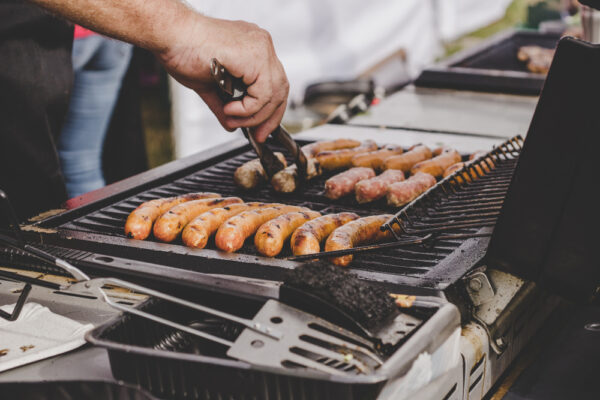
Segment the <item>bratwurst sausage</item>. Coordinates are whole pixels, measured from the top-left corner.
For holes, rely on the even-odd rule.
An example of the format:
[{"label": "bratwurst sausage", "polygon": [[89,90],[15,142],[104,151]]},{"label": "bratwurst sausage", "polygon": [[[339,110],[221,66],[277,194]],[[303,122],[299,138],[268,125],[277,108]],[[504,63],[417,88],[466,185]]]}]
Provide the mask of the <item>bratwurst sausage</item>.
[{"label": "bratwurst sausage", "polygon": [[375,142],[371,140],[365,140],[360,146],[352,148],[346,149],[327,151],[323,151],[317,154],[317,159],[324,170],[334,170],[348,168],[352,166],[352,159],[355,155],[372,151],[377,150],[377,146]]},{"label": "bratwurst sausage", "polygon": [[383,170],[383,165],[384,160],[392,156],[402,154],[403,152],[403,147],[396,145],[388,145],[378,150],[373,151],[356,155],[352,158],[351,162],[353,167],[367,167],[372,168],[377,171]]},{"label": "bratwurst sausage", "polygon": [[404,174],[401,170],[392,170],[390,169],[375,177],[358,182],[355,186],[355,194],[357,202],[362,204],[380,199],[386,195],[389,187],[393,183],[402,181],[405,179]]},{"label": "bratwurst sausage", "polygon": [[315,211],[298,211],[281,215],[267,222],[260,226],[255,235],[255,245],[258,252],[266,256],[273,257],[280,253],[285,242],[296,229],[304,223],[320,216],[321,214]]},{"label": "bratwurst sausage", "polygon": [[389,157],[384,160],[384,169],[397,169],[401,170],[405,173],[408,173],[414,165],[420,162],[431,158],[432,154],[431,150],[427,146],[419,145],[408,151],[405,153],[398,155]]},{"label": "bratwurst sausage", "polygon": [[294,255],[316,254],[320,252],[320,244],[337,228],[360,217],[356,213],[343,212],[336,214],[330,214],[319,217],[305,223],[297,229],[292,235],[290,243]]},{"label": "bratwurst sausage", "polygon": [[242,212],[260,208],[272,207],[281,204],[254,202],[238,204],[232,204],[224,207],[212,209],[203,213],[187,224],[182,233],[182,240],[186,246],[196,248],[204,248],[207,244],[209,239],[226,220]]},{"label": "bratwurst sausage", "polygon": [[375,172],[372,168],[356,167],[343,172],[328,179],[325,183],[325,196],[331,199],[338,199],[353,192],[355,185],[362,180],[371,178],[375,176]]},{"label": "bratwurst sausage", "polygon": [[210,209],[225,206],[236,203],[243,203],[243,200],[237,197],[228,197],[226,198],[204,199],[187,202],[175,206],[158,218],[154,226],[153,232],[155,237],[159,240],[165,242],[170,242],[176,239],[179,234],[190,221],[202,213]]},{"label": "bratwurst sausage", "polygon": [[200,192],[198,193],[192,193],[174,197],[156,199],[143,203],[130,213],[125,224],[125,234],[130,238],[142,240],[146,239],[150,234],[155,220],[171,208],[179,204],[189,201],[208,198],[213,198],[220,197],[220,194],[209,192]]},{"label": "bratwurst sausage", "polygon": [[256,232],[261,225],[270,220],[283,214],[296,211],[309,211],[309,209],[302,207],[282,205],[264,208],[243,212],[230,218],[220,226],[215,237],[215,243],[218,248],[227,252],[234,252],[240,249],[243,245],[245,240]]},{"label": "bratwurst sausage", "polygon": [[[350,249],[360,245],[380,242],[391,237],[391,233],[387,230],[381,231],[380,226],[392,217],[392,215],[385,214],[374,216],[364,217],[350,222],[334,230],[327,240],[325,246],[325,251],[330,251],[346,249]],[[353,260],[353,255],[347,255],[336,257],[329,259],[334,264],[340,266],[346,266]]]},{"label": "bratwurst sausage", "polygon": [[320,141],[311,143],[301,147],[302,152],[304,153],[307,158],[313,158],[319,153],[325,151],[337,150],[342,149],[352,148],[360,146],[361,142],[356,140],[348,139],[337,139],[330,141]]},{"label": "bratwurst sausage", "polygon": [[[294,164],[274,174],[271,180],[271,184],[276,192],[290,193],[295,191],[300,185],[300,176],[298,172],[297,166]],[[306,181],[322,174],[322,170],[318,162],[315,158],[307,158],[307,162]]]},{"label": "bratwurst sausage", "polygon": [[[243,189],[248,190],[257,187],[268,180],[267,175],[259,159],[258,158],[247,162],[237,168],[234,174],[234,181],[237,186]],[[287,162],[283,154],[279,152],[274,152],[275,156],[282,162],[284,166],[287,166]]]},{"label": "bratwurst sausage", "polygon": [[444,170],[453,164],[461,161],[461,155],[455,150],[449,149],[444,151],[439,155],[429,160],[423,161],[415,165],[411,169],[411,174],[415,174],[418,172],[422,172],[427,173],[437,178],[443,177]]},{"label": "bratwurst sausage", "polygon": [[387,201],[389,205],[400,207],[410,202],[426,191],[428,189],[436,184],[436,180],[432,175],[425,173],[419,172],[407,179],[407,180],[390,185],[387,195]]}]

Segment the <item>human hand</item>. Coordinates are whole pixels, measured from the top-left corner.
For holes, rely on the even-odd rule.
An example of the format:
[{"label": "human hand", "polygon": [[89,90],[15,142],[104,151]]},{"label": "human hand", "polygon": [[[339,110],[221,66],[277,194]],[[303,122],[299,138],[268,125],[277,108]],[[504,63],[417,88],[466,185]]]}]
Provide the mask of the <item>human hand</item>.
[{"label": "human hand", "polygon": [[[289,85],[283,67],[276,54],[269,33],[253,24],[242,21],[229,21],[207,17],[194,13],[182,22],[181,26],[176,29],[179,33],[173,39],[174,43],[166,49],[156,53],[169,73],[182,84],[196,91],[206,103],[226,129],[231,131],[241,127],[249,127],[257,141],[263,142],[280,123],[286,107]],[[210,62],[215,57],[235,77],[241,78],[247,86],[247,94],[242,100],[224,104],[218,95],[217,90],[210,73]]]}]

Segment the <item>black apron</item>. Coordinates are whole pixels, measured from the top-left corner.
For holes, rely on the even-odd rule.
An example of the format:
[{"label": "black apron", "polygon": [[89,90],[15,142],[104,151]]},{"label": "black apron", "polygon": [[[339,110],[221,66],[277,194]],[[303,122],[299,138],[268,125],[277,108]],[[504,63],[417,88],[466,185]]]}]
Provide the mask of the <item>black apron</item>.
[{"label": "black apron", "polygon": [[[43,211],[58,207],[66,198],[66,192],[55,145],[67,110],[73,78],[71,59],[71,51],[73,39],[73,27],[65,21],[55,17],[35,6],[19,0],[8,1],[0,0],[0,188],[7,193],[21,220]],[[3,219],[0,215],[0,226]]]}]

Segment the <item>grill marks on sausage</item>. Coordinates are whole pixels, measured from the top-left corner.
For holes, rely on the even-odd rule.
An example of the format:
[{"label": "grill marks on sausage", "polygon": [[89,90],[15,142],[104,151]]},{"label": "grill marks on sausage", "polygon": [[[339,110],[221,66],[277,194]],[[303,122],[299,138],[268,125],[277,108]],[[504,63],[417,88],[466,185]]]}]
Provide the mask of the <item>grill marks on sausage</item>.
[{"label": "grill marks on sausage", "polygon": [[227,252],[233,252],[238,250],[242,247],[245,240],[256,232],[261,225],[266,222],[283,214],[296,211],[309,210],[303,207],[282,205],[282,206],[269,207],[250,211],[246,211],[232,217],[223,223],[219,228],[215,237],[215,243],[218,248]]},{"label": "grill marks on sausage", "polygon": [[[186,226],[182,234],[182,240],[187,246],[195,248],[204,248],[207,244],[210,238],[226,220],[242,212],[256,209],[276,206],[281,204],[272,203],[250,202],[249,203],[235,204],[220,208],[215,208],[199,215]],[[235,227],[236,223],[234,221],[230,224]]]},{"label": "grill marks on sausage", "polygon": [[197,193],[191,193],[179,196],[152,200],[141,204],[128,216],[125,226],[125,233],[127,237],[140,240],[144,240],[150,235],[154,221],[170,209],[175,206],[182,203],[200,199],[213,198],[220,197],[221,194],[209,192],[199,192]]},{"label": "grill marks on sausage", "polygon": [[337,228],[360,217],[357,214],[349,212],[343,212],[336,214],[330,214],[319,217],[305,223],[296,230],[293,234],[290,243],[294,255],[314,254],[320,252],[321,243]]},{"label": "grill marks on sausage", "polygon": [[237,197],[226,197],[228,198],[205,199],[190,201],[175,206],[158,218],[154,226],[154,236],[159,240],[165,242],[171,242],[176,239],[187,224],[196,217],[204,212],[213,208],[236,203],[243,203],[243,200]]},{"label": "grill marks on sausage", "polygon": [[284,214],[264,223],[257,231],[255,237],[255,245],[258,252],[269,257],[273,257],[277,255],[281,252],[286,241],[295,230],[306,222],[315,218],[320,217],[320,213],[309,210]]},{"label": "grill marks on sausage", "polygon": [[[388,214],[384,214],[356,219],[334,230],[328,238],[325,244],[325,251],[330,251],[346,249],[350,249],[357,246],[362,245],[380,242],[391,237],[391,233],[387,230],[381,231],[380,226],[394,215]],[[353,255],[342,256],[329,259],[333,264],[346,267],[353,260]]]}]

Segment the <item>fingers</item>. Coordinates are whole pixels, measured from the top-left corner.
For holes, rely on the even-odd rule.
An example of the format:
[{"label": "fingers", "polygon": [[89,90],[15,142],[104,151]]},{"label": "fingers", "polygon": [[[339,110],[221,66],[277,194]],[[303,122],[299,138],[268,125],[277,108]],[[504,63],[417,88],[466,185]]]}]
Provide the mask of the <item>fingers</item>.
[{"label": "fingers", "polygon": [[252,130],[253,135],[257,141],[261,143],[265,141],[270,134],[279,126],[283,117],[286,108],[287,100],[279,106],[271,116],[271,117],[261,124],[256,127]]}]

